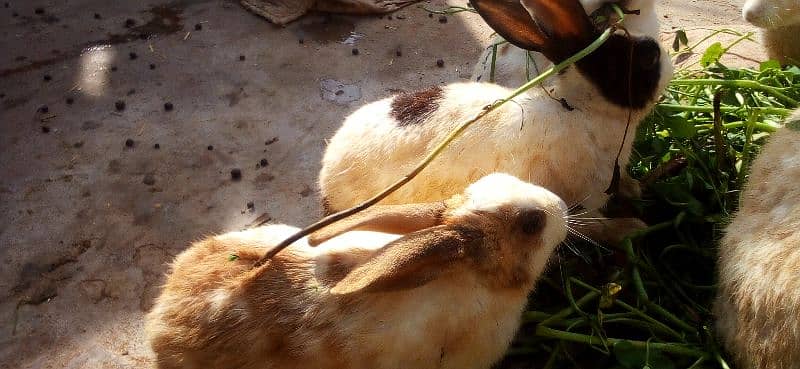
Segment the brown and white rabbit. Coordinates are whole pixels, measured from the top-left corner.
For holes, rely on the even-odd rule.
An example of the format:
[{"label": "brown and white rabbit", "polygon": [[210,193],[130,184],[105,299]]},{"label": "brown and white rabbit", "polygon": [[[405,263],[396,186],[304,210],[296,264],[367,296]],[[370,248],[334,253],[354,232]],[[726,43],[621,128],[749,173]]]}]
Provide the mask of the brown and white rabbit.
[{"label": "brown and white rabbit", "polygon": [[402,205],[378,205],[298,241],[259,268],[250,268],[266,251],[299,229],[283,225],[269,226],[212,237],[195,243],[175,259],[162,292],[146,319],[146,332],[160,369],[175,368],[219,369],[344,368],[487,368],[501,358],[515,334],[529,293],[545,268],[551,254],[566,235],[566,204],[551,192],[503,173],[485,176],[461,193],[445,201]]},{"label": "brown and white rabbit", "polygon": [[[668,54],[656,41],[658,25],[638,28],[634,22],[626,27],[631,37],[618,32],[596,51],[553,78],[551,95],[537,88],[532,89],[488,115],[467,130],[426,169],[414,179],[384,200],[384,204],[441,200],[459,192],[469,184],[487,173],[497,171],[506,172],[549,189],[571,204],[582,202],[586,209],[599,209],[609,198],[604,192],[611,182],[615,158],[622,142],[628,120],[632,123],[619,160],[622,165],[628,162],[633,137],[638,123],[653,107],[673,73]],[[442,141],[454,127],[473,116],[487,105],[510,94],[509,88],[487,83],[455,83],[418,92],[401,94],[366,105],[351,114],[330,141],[323,158],[319,184],[325,210],[330,213],[350,207],[372,196],[395,181]],[[577,0],[471,0],[473,7],[500,35],[521,48],[538,51],[554,62],[560,62],[592,43],[600,33]],[[643,8],[643,15],[651,19],[652,8]],[[568,108],[560,100],[565,98]],[[622,234],[617,230],[608,234]]]},{"label": "brown and white rabbit", "polygon": [[800,18],[800,0],[747,0],[743,7],[743,17],[752,24],[762,29],[762,40],[770,58],[777,60],[785,64],[791,63],[800,65]]},{"label": "brown and white rabbit", "polygon": [[752,164],[748,183],[741,195],[739,211],[729,225],[719,247],[719,293],[715,308],[718,332],[728,350],[735,358],[740,369],[800,369],[800,186],[800,111],[796,111],[785,126],[773,134]]}]

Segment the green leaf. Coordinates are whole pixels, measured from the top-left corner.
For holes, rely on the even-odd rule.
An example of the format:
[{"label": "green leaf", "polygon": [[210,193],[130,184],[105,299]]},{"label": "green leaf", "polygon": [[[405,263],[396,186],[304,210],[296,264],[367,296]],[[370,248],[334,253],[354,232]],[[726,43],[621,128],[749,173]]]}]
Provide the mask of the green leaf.
[{"label": "green leaf", "polygon": [[795,75],[800,75],[800,67],[794,65],[786,69],[786,72],[788,72]]},{"label": "green leaf", "polygon": [[681,44],[685,46],[688,45],[688,38],[685,31],[681,29],[677,31],[676,30],[675,37],[672,47],[674,51],[678,51],[680,48]]},{"label": "green leaf", "polygon": [[229,254],[228,259],[228,261],[234,261],[240,258],[239,257],[239,256],[235,254]]},{"label": "green leaf", "polygon": [[599,303],[600,308],[608,308],[612,306],[615,300],[615,296],[622,290],[622,286],[616,283],[608,283],[603,287],[602,292]]},{"label": "green leaf", "polygon": [[703,67],[707,67],[712,64],[717,63],[725,51],[720,42],[716,42],[708,47],[701,58],[700,63]]},{"label": "green leaf", "polygon": [[762,62],[759,67],[759,71],[763,72],[764,71],[771,69],[776,69],[780,70],[781,69],[781,65],[778,61],[774,60],[767,60],[769,61]]},{"label": "green leaf", "polygon": [[687,121],[685,117],[679,114],[674,115],[669,115],[663,116],[663,119],[662,123],[664,127],[668,129],[673,137],[682,138],[689,138],[694,137],[697,133],[697,129],[694,125]]}]

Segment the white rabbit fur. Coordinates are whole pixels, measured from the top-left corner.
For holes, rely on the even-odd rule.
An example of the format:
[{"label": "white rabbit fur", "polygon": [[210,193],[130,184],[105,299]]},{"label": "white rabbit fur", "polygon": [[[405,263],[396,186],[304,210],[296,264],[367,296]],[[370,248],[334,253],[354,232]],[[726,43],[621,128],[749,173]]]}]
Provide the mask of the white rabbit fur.
[{"label": "white rabbit fur", "polygon": [[[445,202],[375,207],[291,245],[263,266],[251,270],[252,263],[281,240],[299,229],[292,226],[274,225],[208,238],[196,243],[175,259],[163,291],[147,318],[146,331],[160,369],[184,368],[188,369],[381,368],[488,368],[503,355],[519,326],[521,313],[536,279],[543,272],[550,255],[566,235],[564,202],[549,191],[505,174],[492,174],[469,186],[464,193]],[[356,229],[378,229],[392,231],[415,223],[423,229],[402,236],[383,233],[352,231],[336,237],[340,233]],[[314,249],[309,242],[322,243]]]},{"label": "white rabbit fur", "polygon": [[796,0],[747,0],[742,9],[743,16],[747,21],[758,27],[762,28],[762,40],[770,58],[786,63],[800,64],[800,18],[800,1]]},{"label": "white rabbit fur", "polygon": [[753,163],[747,185],[741,195],[739,211],[728,226],[719,247],[719,293],[715,306],[718,332],[728,350],[735,358],[740,369],[800,369],[800,190],[798,184],[800,174],[800,109],[788,121],[794,121],[795,129],[781,128],[770,137]]},{"label": "white rabbit fur", "polygon": [[[604,192],[611,182],[615,157],[620,147],[630,113],[630,128],[619,159],[623,168],[629,159],[633,137],[638,123],[654,105],[672,75],[672,66],[667,52],[658,44],[658,81],[639,107],[630,108],[611,103],[583,73],[572,66],[551,80],[552,97],[565,99],[575,110],[569,111],[539,88],[529,90],[485,117],[467,130],[417,177],[384,200],[385,204],[436,200],[446,198],[487,173],[502,171],[550,189],[571,205],[582,201],[585,208],[593,210],[603,206],[609,198]],[[351,114],[329,142],[323,158],[319,184],[326,213],[339,211],[367,199],[392,183],[412,168],[459,124],[475,115],[489,103],[508,96],[512,90],[494,84],[482,83],[455,83],[417,93],[390,97],[364,106]],[[652,0],[639,1],[642,15],[626,17],[626,29],[635,37],[657,38],[658,20],[653,14]],[[399,121],[393,105],[402,99],[418,99],[423,101],[407,102],[412,108],[424,107],[425,99],[434,100],[432,111],[415,115],[411,122]],[[620,234],[619,229],[608,233]]]}]

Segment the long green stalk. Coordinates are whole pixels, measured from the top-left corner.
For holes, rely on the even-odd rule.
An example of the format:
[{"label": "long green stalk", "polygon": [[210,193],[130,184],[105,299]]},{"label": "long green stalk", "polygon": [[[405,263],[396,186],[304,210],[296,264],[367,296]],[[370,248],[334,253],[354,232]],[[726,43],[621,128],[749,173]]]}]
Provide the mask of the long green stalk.
[{"label": "long green stalk", "polygon": [[643,341],[612,338],[608,338],[602,339],[597,337],[554,329],[539,325],[535,331],[537,336],[593,345],[605,343],[610,346],[614,345],[621,342],[627,342],[631,344],[635,347],[645,349],[649,346],[650,348],[678,355],[698,358],[706,356],[705,352],[695,349],[683,344],[673,343],[655,343]]},{"label": "long green stalk", "polygon": [[706,86],[710,85],[751,89],[766,92],[774,96],[795,107],[799,105],[798,101],[782,93],[779,88],[770,86],[751,80],[734,80],[712,79],[675,79],[670,82],[670,85],[677,86]]}]

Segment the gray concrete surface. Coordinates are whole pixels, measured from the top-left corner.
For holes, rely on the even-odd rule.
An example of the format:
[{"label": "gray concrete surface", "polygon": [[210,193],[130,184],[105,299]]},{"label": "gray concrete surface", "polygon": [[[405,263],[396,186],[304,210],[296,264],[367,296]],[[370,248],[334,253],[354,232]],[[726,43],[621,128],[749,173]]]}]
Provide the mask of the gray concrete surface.
[{"label": "gray concrete surface", "polygon": [[[490,32],[474,14],[460,14],[443,23],[414,6],[386,18],[313,15],[280,29],[247,12],[232,0],[161,0],[141,1],[67,0],[10,0],[0,7],[0,274],[0,368],[149,368],[150,355],[141,338],[142,316],[152,303],[168,261],[192,241],[208,234],[234,230],[268,219],[303,226],[318,216],[315,179],[326,137],[359,105],[399,91],[466,79]],[[739,24],[738,5],[724,0],[673,0],[660,3],[667,32],[674,27]],[[444,0],[422,2],[435,9],[444,6]],[[239,167],[242,180],[232,180],[230,171]],[[118,111],[115,102],[124,100],[125,108]],[[435,65],[439,57],[446,62],[442,69]]]}]

